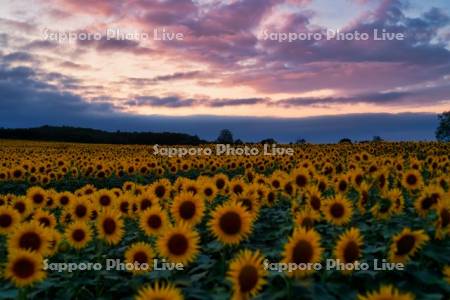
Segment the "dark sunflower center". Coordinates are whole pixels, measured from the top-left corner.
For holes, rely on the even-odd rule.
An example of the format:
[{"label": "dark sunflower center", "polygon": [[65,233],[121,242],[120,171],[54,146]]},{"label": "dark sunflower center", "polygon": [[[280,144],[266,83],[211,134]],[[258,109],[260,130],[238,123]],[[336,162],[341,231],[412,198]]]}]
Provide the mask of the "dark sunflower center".
[{"label": "dark sunflower center", "polygon": [[155,192],[155,193],[158,198],[162,198],[164,195],[166,190],[164,186],[160,185],[156,187]]},{"label": "dark sunflower center", "polygon": [[142,211],[143,210],[144,210],[151,207],[152,205],[152,201],[148,199],[144,199],[141,202],[140,206]]},{"label": "dark sunflower center", "polygon": [[19,240],[19,244],[20,248],[25,249],[36,251],[40,249],[42,243],[41,238],[37,233],[33,232],[26,232],[21,236]]},{"label": "dark sunflower center", "polygon": [[1,215],[0,216],[0,227],[5,228],[9,227],[12,223],[13,221],[12,217],[8,214],[3,214]]},{"label": "dark sunflower center", "polygon": [[343,180],[339,182],[339,187],[338,185],[339,191],[343,192],[346,191],[347,187],[347,182]]},{"label": "dark sunflower center", "polygon": [[111,201],[110,197],[106,195],[103,195],[101,196],[99,201],[102,206],[106,206],[110,205]]},{"label": "dark sunflower center", "polygon": [[126,213],[128,212],[129,208],[129,203],[127,202],[123,202],[120,204],[120,208],[121,212]]},{"label": "dark sunflower center", "polygon": [[333,203],[330,209],[330,211],[331,215],[335,218],[341,218],[344,214],[344,208],[342,204],[338,203]]},{"label": "dark sunflower center", "polygon": [[399,255],[403,255],[407,254],[414,248],[415,242],[415,237],[411,235],[404,235],[404,236],[400,238],[397,242],[397,252],[394,254]]},{"label": "dark sunflower center", "polygon": [[44,200],[44,199],[43,195],[39,194],[35,194],[33,197],[33,202],[37,204],[39,204],[43,202]]},{"label": "dark sunflower center", "polygon": [[30,260],[24,257],[19,259],[14,263],[12,268],[13,274],[17,277],[22,279],[26,279],[32,276],[35,272],[35,264]]},{"label": "dark sunflower center", "polygon": [[195,214],[196,212],[196,208],[195,204],[191,201],[185,201],[180,205],[179,210],[179,212],[182,219],[188,220],[192,218]]},{"label": "dark sunflower center", "polygon": [[188,249],[188,241],[186,237],[182,234],[175,234],[169,238],[168,243],[168,250],[173,254],[179,256],[185,254]]},{"label": "dark sunflower center", "polygon": [[142,251],[137,251],[133,256],[134,263],[135,262],[139,262],[137,263],[142,264],[147,263],[148,259],[148,257],[146,253]]},{"label": "dark sunflower center", "polygon": [[63,205],[67,205],[69,201],[69,198],[66,196],[62,196],[60,199],[60,203]]},{"label": "dark sunflower center", "polygon": [[356,242],[352,241],[348,242],[344,249],[343,258],[344,256],[345,263],[350,263],[355,261],[358,259],[360,251],[359,252],[359,248]]},{"label": "dark sunflower center", "polygon": [[241,229],[242,223],[240,215],[237,213],[232,211],[226,213],[222,215],[219,221],[219,225],[222,231],[229,235],[233,235],[238,233]]},{"label": "dark sunflower center", "polygon": [[290,195],[293,193],[293,188],[291,184],[289,183],[287,183],[284,187],[285,192]]},{"label": "dark sunflower center", "polygon": [[115,220],[111,218],[106,218],[103,222],[103,227],[104,231],[107,235],[111,235],[115,233],[117,226]]},{"label": "dark sunflower center", "polygon": [[303,240],[299,240],[296,244],[293,249],[292,258],[292,262],[296,263],[297,264],[310,262],[313,256],[313,248],[311,244],[307,241]]},{"label": "dark sunflower center", "polygon": [[233,192],[236,194],[241,194],[243,192],[243,188],[242,186],[238,184],[239,185],[235,185],[233,188]]},{"label": "dark sunflower center", "polygon": [[435,203],[432,197],[428,197],[428,196],[426,197],[422,200],[421,205],[422,209],[427,210]]},{"label": "dark sunflower center", "polygon": [[355,181],[357,185],[360,185],[361,184],[363,179],[362,175],[358,174],[355,178]]},{"label": "dark sunflower center", "polygon": [[295,181],[297,185],[297,186],[302,187],[306,186],[307,182],[307,180],[305,176],[303,175],[299,175],[295,177],[297,178],[296,179]]},{"label": "dark sunflower center", "polygon": [[224,187],[225,183],[226,182],[222,179],[220,178],[216,180],[216,186],[218,189],[222,189]]},{"label": "dark sunflower center", "polygon": [[49,219],[45,217],[41,217],[39,220],[39,223],[45,227],[49,227],[51,223]]},{"label": "dark sunflower center", "polygon": [[258,280],[258,273],[257,269],[253,266],[249,265],[246,265],[240,270],[238,278],[239,286],[241,292],[243,293],[247,293],[251,291],[256,287]]},{"label": "dark sunflower center", "polygon": [[209,197],[210,196],[211,196],[213,192],[211,188],[207,188],[204,190],[204,194]]},{"label": "dark sunflower center", "polygon": [[321,202],[319,198],[316,196],[312,196],[310,200],[310,204],[313,209],[315,210],[319,210],[321,206]]},{"label": "dark sunflower center", "polygon": [[75,242],[80,242],[84,240],[86,236],[86,232],[85,234],[84,230],[80,229],[77,229],[73,231],[72,236],[73,240],[77,241]]},{"label": "dark sunflower center", "polygon": [[87,209],[86,206],[82,205],[78,205],[75,210],[75,212],[76,216],[80,218],[84,217],[87,213]]},{"label": "dark sunflower center", "polygon": [[279,188],[280,186],[280,182],[277,180],[275,180],[272,182],[272,186],[275,188]]},{"label": "dark sunflower center", "polygon": [[157,229],[161,227],[162,223],[162,222],[161,218],[157,215],[151,215],[147,220],[147,222],[148,226],[154,229]]},{"label": "dark sunflower center", "polygon": [[417,179],[415,175],[411,174],[407,176],[406,182],[410,185],[415,185],[417,183]]}]

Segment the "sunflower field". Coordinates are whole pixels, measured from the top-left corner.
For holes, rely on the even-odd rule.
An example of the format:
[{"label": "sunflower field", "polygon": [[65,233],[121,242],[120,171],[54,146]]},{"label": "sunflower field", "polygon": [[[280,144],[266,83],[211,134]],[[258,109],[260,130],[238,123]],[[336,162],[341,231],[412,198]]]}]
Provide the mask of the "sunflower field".
[{"label": "sunflower field", "polygon": [[11,141],[0,141],[0,299],[282,299],[358,299],[362,300],[413,299],[449,299],[450,285],[450,144],[418,142],[317,145],[293,145],[294,155],[264,156],[200,156],[170,157],[153,155],[150,146],[97,145]]}]

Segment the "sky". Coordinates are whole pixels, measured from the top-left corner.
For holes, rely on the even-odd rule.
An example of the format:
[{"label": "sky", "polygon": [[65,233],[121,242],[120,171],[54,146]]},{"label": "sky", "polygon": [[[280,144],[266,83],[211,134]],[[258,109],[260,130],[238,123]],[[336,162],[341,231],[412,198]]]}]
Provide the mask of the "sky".
[{"label": "sky", "polygon": [[301,137],[314,142],[332,142],[344,137],[367,139],[379,135],[389,140],[433,140],[437,121],[436,114],[450,109],[450,2],[445,0],[177,0],[18,0],[12,1],[0,0],[0,127],[24,127],[46,125],[70,125],[111,130],[166,131],[186,132],[210,139],[215,137],[221,128],[231,128],[236,137],[251,141],[271,137],[285,143]]}]

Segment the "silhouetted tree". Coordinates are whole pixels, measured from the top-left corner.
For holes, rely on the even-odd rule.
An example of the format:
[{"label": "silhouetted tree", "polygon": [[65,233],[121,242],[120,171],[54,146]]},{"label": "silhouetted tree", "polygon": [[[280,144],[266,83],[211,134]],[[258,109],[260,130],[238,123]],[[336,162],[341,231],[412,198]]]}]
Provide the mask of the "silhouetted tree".
[{"label": "silhouetted tree", "polygon": [[384,140],[379,136],[375,136],[372,138],[372,142],[381,142]]},{"label": "silhouetted tree", "polygon": [[306,144],[306,140],[303,138],[298,138],[295,143],[296,144]]},{"label": "silhouetted tree", "polygon": [[232,133],[231,131],[227,129],[222,129],[217,139],[217,142],[223,144],[232,144],[234,140],[233,137]]},{"label": "silhouetted tree", "polygon": [[275,139],[271,138],[266,138],[268,139],[264,139],[259,142],[261,144],[277,144],[277,141]]},{"label": "silhouetted tree", "polygon": [[352,141],[348,138],[343,138],[338,142],[341,144],[345,143],[352,144]]},{"label": "silhouetted tree", "polygon": [[439,123],[439,125],[435,132],[437,140],[443,142],[450,142],[450,111],[446,111],[448,112],[443,112],[442,114],[438,115]]}]

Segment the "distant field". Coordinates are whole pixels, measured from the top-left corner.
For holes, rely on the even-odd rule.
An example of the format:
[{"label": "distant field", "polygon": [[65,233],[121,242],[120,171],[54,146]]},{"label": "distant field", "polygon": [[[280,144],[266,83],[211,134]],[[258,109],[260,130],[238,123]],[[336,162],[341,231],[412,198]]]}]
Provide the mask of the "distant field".
[{"label": "distant field", "polygon": [[[38,299],[359,299],[445,299],[450,293],[449,223],[450,217],[450,145],[441,143],[380,143],[324,145],[293,145],[294,155],[201,155],[178,157],[154,155],[152,146],[99,145],[12,141],[0,141],[0,298]],[[252,145],[258,148],[263,153],[263,145]]]}]

